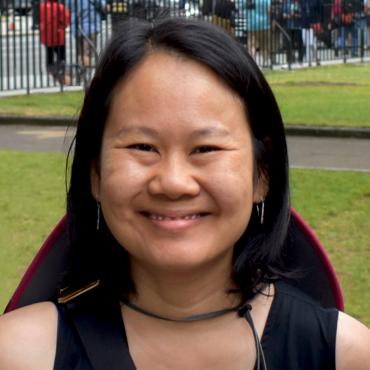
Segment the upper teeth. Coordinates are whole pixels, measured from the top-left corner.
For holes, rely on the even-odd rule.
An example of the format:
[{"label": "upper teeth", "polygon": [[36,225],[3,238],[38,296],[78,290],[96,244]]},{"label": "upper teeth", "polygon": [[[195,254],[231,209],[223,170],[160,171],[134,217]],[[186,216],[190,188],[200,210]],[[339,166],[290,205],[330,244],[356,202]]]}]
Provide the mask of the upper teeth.
[{"label": "upper teeth", "polygon": [[149,217],[150,219],[155,220],[161,220],[159,221],[166,220],[193,220],[200,217],[200,214],[186,215],[187,216],[171,217],[154,214],[150,214]]}]

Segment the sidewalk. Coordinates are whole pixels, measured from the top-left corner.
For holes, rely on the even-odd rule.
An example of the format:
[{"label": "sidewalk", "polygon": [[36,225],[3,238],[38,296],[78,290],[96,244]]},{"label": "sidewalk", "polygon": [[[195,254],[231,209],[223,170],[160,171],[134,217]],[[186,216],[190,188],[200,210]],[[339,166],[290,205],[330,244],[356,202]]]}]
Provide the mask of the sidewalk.
[{"label": "sidewalk", "polygon": [[[303,125],[286,125],[285,127],[287,135],[294,136],[328,137],[337,138],[357,138],[370,139],[370,128],[341,127],[336,127],[322,126],[324,127],[307,125],[301,124]],[[74,126],[76,122],[74,117],[39,117],[35,116],[31,117],[7,115],[0,115],[0,125],[20,125],[43,126]]]},{"label": "sidewalk", "polygon": [[[305,136],[289,135],[287,137],[290,166],[294,168],[317,168],[329,170],[336,170],[370,172],[370,138],[331,137]],[[67,153],[75,133],[75,126],[68,127],[59,125],[48,126],[44,124],[42,126],[9,124],[11,125],[0,125],[0,149],[11,149],[23,151],[38,151]]]}]

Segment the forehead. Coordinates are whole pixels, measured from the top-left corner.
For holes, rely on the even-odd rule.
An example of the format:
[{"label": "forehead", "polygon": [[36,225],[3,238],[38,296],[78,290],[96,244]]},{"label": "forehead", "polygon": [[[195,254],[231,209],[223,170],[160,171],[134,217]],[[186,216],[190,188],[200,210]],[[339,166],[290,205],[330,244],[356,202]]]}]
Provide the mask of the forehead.
[{"label": "forehead", "polygon": [[[190,128],[193,124],[198,124],[197,129],[207,129],[211,126],[218,126],[222,123],[238,119],[244,121],[242,126],[248,126],[246,116],[245,106],[241,98],[213,71],[208,67],[189,58],[161,51],[150,54],[139,64],[121,81],[117,85],[114,90],[108,119],[108,123],[114,121],[123,124],[128,123],[142,125],[154,122],[165,125],[170,121],[178,123],[188,123]],[[206,127],[201,127],[203,122]]]},{"label": "forehead", "polygon": [[[228,84],[209,67],[199,62],[188,57],[175,52],[159,50],[151,53],[147,56],[126,75],[116,86],[113,92],[113,96],[124,95],[127,100],[134,93],[143,92],[145,96],[150,97],[152,92],[156,95],[159,92],[163,94],[173,92],[188,90],[193,90],[192,95],[198,95],[210,88],[214,89],[214,94],[222,92],[225,95],[231,96],[243,106],[244,105],[237,93],[232,90]],[[172,90],[175,85],[176,89]]]},{"label": "forehead", "polygon": [[[124,80],[126,81],[130,80],[133,76],[149,69],[158,71],[162,69],[161,67],[165,66],[165,70],[169,76],[174,69],[177,70],[185,68],[190,69],[192,73],[198,72],[207,75],[213,75],[214,79],[220,83],[224,83],[222,79],[208,66],[186,55],[174,50],[160,49],[153,49],[147,53],[142,60],[129,71]],[[177,78],[181,78],[184,74],[176,75]]]}]

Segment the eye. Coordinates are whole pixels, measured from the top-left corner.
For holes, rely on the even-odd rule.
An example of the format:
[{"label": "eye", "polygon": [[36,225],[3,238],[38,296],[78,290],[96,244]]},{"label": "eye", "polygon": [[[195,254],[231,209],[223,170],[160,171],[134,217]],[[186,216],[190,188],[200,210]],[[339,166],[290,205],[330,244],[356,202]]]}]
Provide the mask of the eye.
[{"label": "eye", "polygon": [[138,144],[133,144],[128,146],[127,148],[136,150],[140,151],[151,152],[156,152],[157,154],[158,150],[155,147],[149,144],[140,143]]},{"label": "eye", "polygon": [[209,145],[203,145],[205,146],[200,146],[195,148],[192,152],[192,154],[203,154],[207,153],[221,150],[221,148],[215,146]]}]

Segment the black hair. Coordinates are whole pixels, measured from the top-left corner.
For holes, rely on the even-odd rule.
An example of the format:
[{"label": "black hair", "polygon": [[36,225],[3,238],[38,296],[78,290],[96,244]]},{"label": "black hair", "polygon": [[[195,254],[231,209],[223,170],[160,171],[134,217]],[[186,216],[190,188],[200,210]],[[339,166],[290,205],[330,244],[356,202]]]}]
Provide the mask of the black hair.
[{"label": "black hair", "polygon": [[215,72],[244,101],[252,135],[256,173],[256,177],[268,183],[268,191],[265,201],[265,218],[262,226],[255,210],[243,235],[234,247],[233,270],[232,278],[246,298],[251,297],[258,284],[271,282],[275,277],[284,274],[281,262],[282,248],[285,242],[289,223],[290,210],[287,151],[284,129],[280,112],[272,91],[258,67],[245,49],[226,32],[214,25],[203,21],[174,18],[169,18],[153,23],[131,19],[121,26],[106,48],[100,60],[94,77],[86,93],[76,132],[75,146],[67,204],[69,227],[70,268],[66,281],[68,286],[77,287],[99,278],[115,294],[127,294],[135,289],[131,279],[129,257],[124,248],[117,243],[102,219],[100,230],[96,231],[96,214],[97,204],[91,193],[90,171],[92,164],[98,162],[100,153],[105,122],[109,111],[114,88],[128,73],[151,53],[157,50],[167,50],[201,63]]}]

